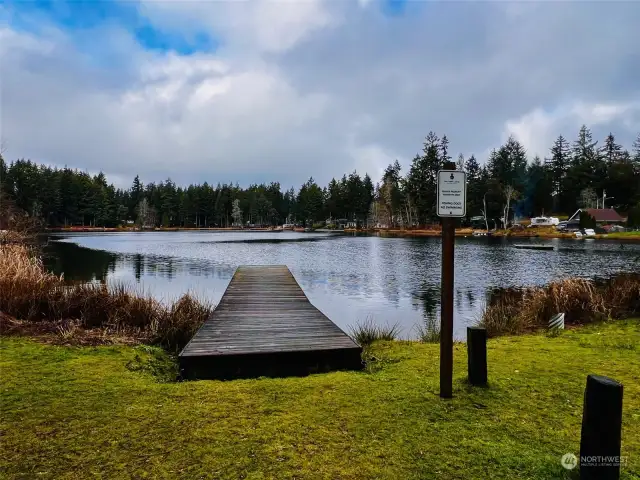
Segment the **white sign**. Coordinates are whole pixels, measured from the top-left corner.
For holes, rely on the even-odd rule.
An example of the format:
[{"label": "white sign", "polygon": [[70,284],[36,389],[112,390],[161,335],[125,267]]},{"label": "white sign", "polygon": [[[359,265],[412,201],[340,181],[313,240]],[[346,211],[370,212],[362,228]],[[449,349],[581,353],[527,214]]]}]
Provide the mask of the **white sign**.
[{"label": "white sign", "polygon": [[438,175],[437,214],[439,217],[464,217],[466,214],[466,173],[461,171],[447,170],[439,170]]}]

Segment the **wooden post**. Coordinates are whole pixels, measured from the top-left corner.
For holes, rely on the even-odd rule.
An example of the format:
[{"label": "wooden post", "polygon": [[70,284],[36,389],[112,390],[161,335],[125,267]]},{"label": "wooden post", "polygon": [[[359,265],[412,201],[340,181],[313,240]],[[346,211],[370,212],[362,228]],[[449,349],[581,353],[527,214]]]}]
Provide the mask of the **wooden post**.
[{"label": "wooden post", "polygon": [[[452,398],[453,358],[453,319],[454,297],[454,262],[455,218],[445,217],[442,220],[442,262],[441,285],[441,324],[440,347],[440,397],[445,398]],[[449,162],[443,166],[443,170],[455,170],[455,163]]]},{"label": "wooden post", "polygon": [[468,368],[468,378],[470,383],[475,386],[486,386],[487,382],[487,334],[486,329],[477,327],[467,327],[467,334]]},{"label": "wooden post", "polygon": [[580,451],[580,480],[618,480],[620,475],[621,433],[623,386],[616,381],[607,377],[595,375],[588,375],[584,398]]}]

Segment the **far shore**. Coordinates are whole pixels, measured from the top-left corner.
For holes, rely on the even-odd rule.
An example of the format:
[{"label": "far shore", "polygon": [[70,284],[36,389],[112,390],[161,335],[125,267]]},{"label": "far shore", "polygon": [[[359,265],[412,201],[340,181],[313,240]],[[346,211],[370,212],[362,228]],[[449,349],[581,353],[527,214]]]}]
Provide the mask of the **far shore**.
[{"label": "far shore", "polygon": [[[564,233],[549,229],[535,228],[516,231],[508,230],[487,231],[468,228],[460,228],[455,230],[455,235],[459,237],[480,236],[487,236],[501,238],[505,237],[510,238],[534,238],[551,239],[555,238],[580,240],[591,239],[626,240],[632,240],[640,241],[640,231],[634,232],[619,232],[607,234],[598,234],[586,237],[577,237],[572,233]],[[344,233],[365,233],[383,236],[398,237],[441,237],[441,230],[435,229],[345,229]]]},{"label": "far shore", "polygon": [[[580,240],[591,239],[622,240],[629,241],[640,241],[640,231],[632,232],[618,232],[606,234],[598,234],[587,237],[577,237],[572,233],[563,233],[550,228],[526,228],[522,230],[503,230],[489,231],[467,228],[457,228],[454,234],[459,237],[482,236],[515,238],[568,239]],[[244,228],[232,227],[159,227],[142,229],[135,227],[74,227],[45,228],[45,233],[114,233],[137,232],[166,232],[189,231],[270,232],[277,233],[284,231],[306,232],[304,228],[298,227],[286,230],[278,229],[271,227],[248,227]],[[322,228],[310,230],[313,232],[332,233],[367,234],[394,237],[441,237],[441,230],[437,229],[374,228],[368,229],[356,229],[352,228],[340,229],[331,229]]]}]

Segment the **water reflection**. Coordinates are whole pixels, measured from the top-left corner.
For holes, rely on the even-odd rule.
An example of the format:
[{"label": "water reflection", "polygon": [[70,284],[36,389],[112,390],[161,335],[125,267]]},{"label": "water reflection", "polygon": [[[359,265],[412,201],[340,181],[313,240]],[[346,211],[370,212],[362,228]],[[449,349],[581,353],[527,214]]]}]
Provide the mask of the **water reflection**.
[{"label": "water reflection", "polygon": [[[407,239],[313,235],[313,241],[299,241],[307,234],[279,233],[210,234],[183,232],[140,234],[69,235],[47,246],[47,268],[70,279],[130,283],[164,301],[172,300],[188,291],[214,302],[220,299],[237,266],[241,264],[284,264],[289,267],[311,301],[343,329],[369,317],[382,323],[400,323],[405,337],[415,335],[415,325],[427,321],[438,321],[440,310],[440,242],[439,238]],[[454,293],[455,318],[454,335],[463,338],[466,326],[475,322],[484,303],[491,300],[492,288],[544,284],[554,279],[569,276],[591,277],[637,268],[632,260],[640,254],[640,245],[597,242],[556,241],[561,249],[554,251],[518,250],[506,239],[461,239],[456,242],[456,289]],[[279,241],[271,241],[276,234]]]},{"label": "water reflection", "polygon": [[46,268],[57,275],[64,275],[65,278],[72,280],[78,280],[87,282],[96,281],[105,282],[110,273],[115,272],[117,263],[118,255],[104,251],[99,251],[82,248],[70,243],[56,242],[52,242],[46,249],[43,257],[43,261]]}]

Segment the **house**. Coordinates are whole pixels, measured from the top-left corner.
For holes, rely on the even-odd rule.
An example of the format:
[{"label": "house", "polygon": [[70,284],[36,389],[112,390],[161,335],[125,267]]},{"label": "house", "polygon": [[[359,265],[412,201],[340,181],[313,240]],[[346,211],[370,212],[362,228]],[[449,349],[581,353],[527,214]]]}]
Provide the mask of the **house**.
[{"label": "house", "polygon": [[583,211],[587,213],[594,218],[597,225],[614,224],[620,224],[625,222],[624,218],[619,215],[613,208],[605,209],[594,209],[590,208],[588,209],[578,209],[566,222],[570,224],[575,223],[579,223],[580,215]]},{"label": "house", "polygon": [[344,218],[337,218],[339,219],[335,219],[335,224],[338,229],[342,229],[346,228],[348,221],[348,219]]}]

